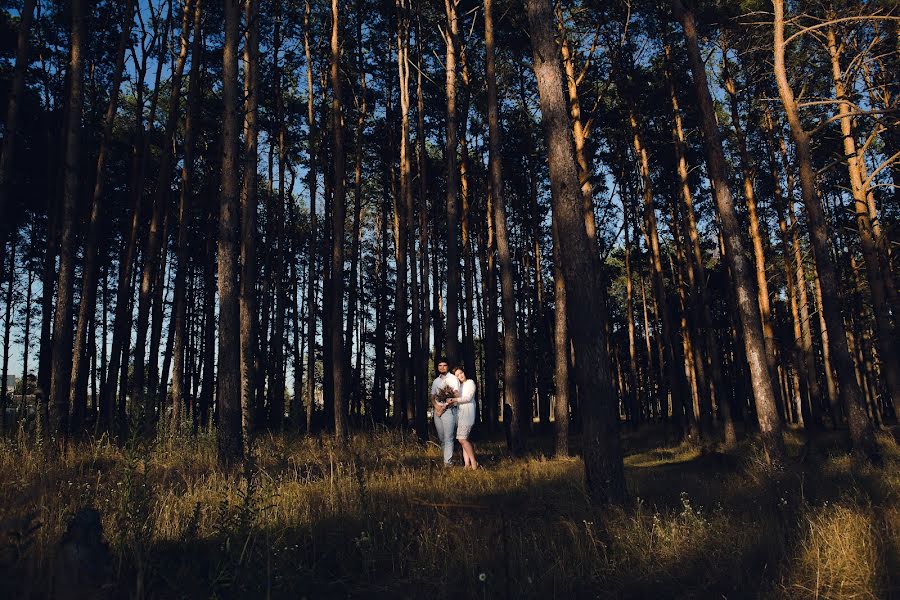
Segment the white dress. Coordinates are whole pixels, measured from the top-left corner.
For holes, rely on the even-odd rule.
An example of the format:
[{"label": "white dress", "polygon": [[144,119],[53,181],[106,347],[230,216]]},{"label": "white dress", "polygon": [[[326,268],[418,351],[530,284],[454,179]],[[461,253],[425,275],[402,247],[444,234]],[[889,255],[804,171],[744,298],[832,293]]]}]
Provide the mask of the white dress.
[{"label": "white dress", "polygon": [[468,379],[462,384],[461,391],[461,396],[457,403],[458,409],[456,438],[460,440],[468,439],[471,430],[474,425],[477,411],[476,406],[476,387],[475,383],[472,379]]}]

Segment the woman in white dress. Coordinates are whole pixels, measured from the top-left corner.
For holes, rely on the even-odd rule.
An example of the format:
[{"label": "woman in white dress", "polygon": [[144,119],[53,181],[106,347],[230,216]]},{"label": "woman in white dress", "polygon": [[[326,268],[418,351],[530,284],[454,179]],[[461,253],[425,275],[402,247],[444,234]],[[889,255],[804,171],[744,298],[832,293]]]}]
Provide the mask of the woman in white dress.
[{"label": "woman in white dress", "polygon": [[453,373],[460,382],[459,397],[451,400],[451,404],[458,407],[456,437],[462,447],[466,469],[477,469],[478,465],[472,444],[468,439],[475,421],[477,412],[476,405],[476,385],[474,380],[468,379],[462,367],[455,367]]}]

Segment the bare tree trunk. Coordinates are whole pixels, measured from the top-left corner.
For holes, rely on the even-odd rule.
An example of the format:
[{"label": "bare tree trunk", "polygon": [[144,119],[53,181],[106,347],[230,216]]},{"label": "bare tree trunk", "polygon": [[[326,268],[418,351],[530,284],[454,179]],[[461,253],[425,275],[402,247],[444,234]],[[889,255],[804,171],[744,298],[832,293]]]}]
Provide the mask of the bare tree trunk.
[{"label": "bare tree trunk", "polygon": [[536,74],[541,103],[542,121],[546,141],[553,202],[553,218],[557,221],[561,264],[566,286],[569,324],[577,324],[571,331],[576,363],[575,375],[581,395],[579,406],[583,424],[583,449],[587,490],[596,502],[621,501],[625,495],[625,484],[617,405],[612,393],[612,384],[609,365],[605,349],[605,310],[601,286],[599,257],[585,230],[583,206],[573,153],[571,130],[562,91],[562,81],[554,34],[551,6],[548,0],[527,0],[526,5]]},{"label": "bare tree trunk", "polygon": [[[161,148],[161,155],[149,230],[143,254],[143,265],[138,302],[137,327],[135,349],[134,391],[141,415],[143,434],[149,434],[154,420],[153,404],[148,404],[147,391],[155,389],[157,360],[153,359],[145,366],[146,347],[154,289],[154,284],[160,285],[159,269],[164,269],[164,246],[171,173],[174,156],[173,142],[180,112],[180,97],[181,81],[187,56],[189,40],[190,8],[185,4],[182,15],[179,53],[171,79],[171,92],[167,109],[166,120]],[[151,356],[158,356],[158,348],[151,348]]]},{"label": "bare tree trunk", "polygon": [[[17,35],[15,62],[13,69],[12,81],[8,97],[6,117],[3,127],[4,131],[2,143],[0,150],[0,214],[6,214],[14,163],[20,106],[20,102],[25,90],[25,75],[29,60],[29,41],[34,15],[36,0],[25,0],[20,12],[20,18]],[[0,236],[0,254],[4,253],[8,224],[3,224]]]},{"label": "bare tree trunk", "polygon": [[306,409],[306,432],[311,432],[311,420],[315,405],[316,321],[315,300],[317,275],[316,258],[316,248],[318,236],[316,206],[317,184],[317,171],[316,158],[318,142],[314,106],[314,79],[309,37],[311,8],[310,0],[306,0],[304,16],[304,49],[307,68],[307,114],[309,133],[309,151],[308,182],[310,203],[309,210],[310,219],[309,258],[309,272],[307,286],[307,302],[310,307],[308,315],[307,335],[308,343],[306,389],[307,400]]},{"label": "bare tree trunk", "polygon": [[524,449],[525,438],[531,414],[530,407],[523,395],[519,372],[519,345],[517,331],[514,283],[516,275],[510,252],[505,199],[501,166],[501,145],[496,74],[492,8],[493,0],[485,0],[486,80],[487,78],[490,164],[489,163],[494,228],[500,266],[504,342],[504,387],[506,404],[511,405],[513,418],[509,428],[513,454],[520,454]]},{"label": "bare tree trunk", "polygon": [[219,325],[218,358],[218,399],[217,403],[218,425],[218,457],[220,463],[229,464],[243,457],[241,404],[240,302],[238,284],[240,233],[240,184],[239,180],[240,130],[242,107],[238,75],[238,51],[240,32],[240,0],[225,0],[225,40],[223,52],[223,154],[218,253]]},{"label": "bare tree trunk", "polygon": [[125,55],[132,28],[134,0],[127,0],[122,29],[119,37],[108,108],[104,117],[101,142],[97,157],[89,225],[85,245],[82,289],[74,345],[70,397],[69,401],[72,411],[72,432],[76,433],[84,424],[86,408],[86,390],[89,365],[85,359],[85,348],[89,322],[96,307],[96,294],[99,278],[99,267],[97,258],[99,238],[104,217],[103,200],[106,177],[106,160],[112,136],[112,131],[117,111],[120,85],[123,78]]},{"label": "bare tree trunk", "polygon": [[332,203],[332,245],[330,315],[330,351],[332,363],[335,437],[343,440],[348,434],[344,420],[346,409],[346,400],[342,321],[343,309],[344,276],[343,274],[346,201],[344,180],[345,170],[344,127],[342,101],[342,84],[340,76],[340,45],[338,0],[332,0],[331,55],[332,117],[333,137],[332,160],[334,172],[334,185]]},{"label": "bare tree trunk", "polygon": [[419,402],[417,411],[417,429],[422,442],[428,439],[426,416],[428,400],[427,394],[428,384],[428,364],[431,345],[430,331],[431,323],[431,313],[429,309],[430,295],[430,265],[428,247],[428,191],[425,119],[425,105],[422,68],[423,51],[421,38],[422,34],[420,15],[420,2],[416,1],[416,19],[417,103],[417,166],[419,182],[419,260],[421,288],[420,300],[414,308],[420,315],[421,332],[420,355],[418,355],[416,396]]},{"label": "bare tree trunk", "polygon": [[52,365],[50,391],[50,432],[63,445],[67,439],[69,390],[71,382],[72,356],[72,321],[73,281],[75,273],[75,248],[76,206],[79,189],[79,165],[81,158],[81,124],[83,104],[84,66],[83,62],[86,10],[85,0],[72,0],[71,41],[69,63],[69,80],[70,84],[66,115],[66,132],[64,172],[64,185],[61,220],[60,259],[53,333]]},{"label": "bare tree trunk", "polygon": [[[755,170],[747,147],[746,134],[741,124],[738,93],[735,83],[730,73],[726,52],[727,48],[723,47],[723,74],[725,89],[728,94],[733,127],[735,131],[740,160],[744,197],[747,207],[747,213],[749,224],[749,233],[753,249],[758,302],[766,352],[766,360],[771,378],[777,374],[776,347],[771,304],[769,298],[768,281],[766,271],[764,244],[767,240],[767,234],[761,229],[754,186]],[[777,386],[773,386],[776,404],[786,403],[786,399],[781,397]]]},{"label": "bare tree trunk", "polygon": [[447,194],[446,199],[446,247],[445,251],[447,263],[446,330],[446,355],[449,362],[454,363],[460,359],[460,353],[458,333],[459,325],[460,268],[459,261],[459,180],[457,158],[457,111],[456,68],[459,30],[458,32],[457,4],[460,0],[444,0],[447,25],[443,33],[446,45],[446,56],[445,60],[447,113],[446,124],[445,170]]},{"label": "bare tree trunk", "polygon": [[778,413],[773,383],[766,359],[766,351],[757,294],[751,272],[751,266],[746,259],[738,221],[729,185],[720,134],[700,52],[693,12],[685,9],[680,0],[672,0],[673,8],[684,30],[693,79],[698,98],[704,135],[708,170],[713,186],[722,235],[736,300],[748,363],[759,425],[767,460],[774,465],[783,461],[784,451],[781,422]]},{"label": "bare tree trunk", "polygon": [[[12,316],[14,309],[14,293],[16,278],[16,260],[17,234],[14,234],[10,242],[8,279],[5,300],[4,329],[2,367],[2,375],[0,375],[0,384],[2,388],[0,392],[0,436],[6,435],[7,427],[7,410],[9,397],[7,387],[7,381],[9,370],[10,346],[10,339],[12,324]],[[26,376],[22,381],[23,389],[27,386],[27,371]],[[25,354],[27,355],[27,345]]]},{"label": "bare tree trunk", "polygon": [[843,43],[839,48],[833,28],[829,27],[825,31],[831,63],[833,83],[838,104],[838,112],[843,142],[844,154],[847,162],[862,253],[865,264],[875,320],[875,343],[881,363],[881,373],[887,385],[888,400],[894,407],[900,400],[900,361],[896,345],[896,333],[892,320],[887,291],[893,283],[883,270],[872,222],[870,218],[867,197],[869,193],[861,177],[861,162],[864,166],[864,155],[859,155],[851,123],[851,118],[840,60]]},{"label": "bare tree trunk", "polygon": [[178,214],[178,229],[176,239],[176,251],[177,267],[175,279],[172,318],[174,323],[172,391],[172,414],[169,432],[175,433],[181,425],[186,386],[185,375],[185,348],[187,299],[186,286],[189,269],[187,242],[192,213],[191,202],[193,195],[193,178],[197,112],[199,100],[203,44],[201,28],[203,19],[202,0],[197,0],[194,9],[193,36],[191,53],[192,63],[188,92],[184,139],[184,152]]},{"label": "bare tree trunk", "polygon": [[785,66],[784,9],[784,0],[772,0],[775,14],[774,21],[774,71],[780,94],[795,143],[803,200],[806,210],[823,303],[820,307],[828,330],[831,356],[833,361],[844,406],[847,411],[851,437],[856,451],[861,453],[873,462],[880,462],[881,458],[875,440],[872,424],[867,415],[863,396],[853,373],[853,365],[847,344],[846,331],[842,317],[840,292],[834,263],[828,248],[828,236],[824,213],[815,191],[815,173],[812,163],[809,133],[803,129],[794,95],[789,83]]}]

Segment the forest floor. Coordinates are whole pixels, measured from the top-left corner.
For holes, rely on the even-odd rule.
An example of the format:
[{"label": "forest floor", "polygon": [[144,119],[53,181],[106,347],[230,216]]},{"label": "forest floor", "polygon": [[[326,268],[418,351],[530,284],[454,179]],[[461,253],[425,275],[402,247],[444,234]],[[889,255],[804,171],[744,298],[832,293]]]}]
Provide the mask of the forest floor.
[{"label": "forest floor", "polygon": [[[499,438],[476,444],[483,470],[443,469],[436,444],[421,447],[408,435],[390,431],[355,435],[348,449],[339,451],[330,438],[259,436],[252,463],[227,474],[218,468],[213,437],[181,438],[144,447],[119,448],[102,440],[72,445],[64,456],[51,458],[20,439],[0,443],[0,597],[19,598],[329,598],[333,597],[498,598],[755,598],[760,597],[859,598],[900,597],[900,449],[892,436],[880,434],[886,464],[881,470],[857,464],[847,455],[844,435],[821,433],[807,443],[797,431],[786,434],[790,461],[775,477],[765,477],[759,452],[747,440],[732,452],[702,452],[689,446],[667,443],[662,429],[653,426],[625,436],[627,480],[631,498],[623,507],[594,509],[585,497],[580,459],[549,460],[550,436],[533,436],[528,457],[509,459]],[[98,510],[103,538],[92,541],[90,512],[64,536],[75,513],[86,506]]]}]

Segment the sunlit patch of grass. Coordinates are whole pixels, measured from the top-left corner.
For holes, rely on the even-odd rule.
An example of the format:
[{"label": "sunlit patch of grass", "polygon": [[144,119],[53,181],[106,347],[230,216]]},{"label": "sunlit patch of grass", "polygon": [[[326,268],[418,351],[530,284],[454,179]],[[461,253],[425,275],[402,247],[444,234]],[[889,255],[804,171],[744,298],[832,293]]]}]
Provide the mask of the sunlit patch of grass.
[{"label": "sunlit patch of grass", "polygon": [[899,456],[892,440],[882,439],[887,465],[883,470],[858,465],[843,452],[837,436],[826,435],[806,447],[799,436],[788,435],[789,463],[776,478],[763,481],[754,469],[754,445],[746,441],[730,453],[708,452],[688,444],[655,445],[663,436],[649,428],[646,439],[632,432],[626,438],[626,473],[632,498],[624,507],[593,508],[584,491],[582,462],[577,458],[549,460],[538,454],[511,460],[499,440],[483,440],[477,447],[484,470],[444,469],[437,444],[419,445],[410,435],[390,430],[355,435],[345,448],[329,437],[258,436],[254,441],[252,462],[226,473],[217,466],[214,436],[179,437],[142,447],[120,448],[104,439],[79,442],[55,457],[28,443],[0,441],[0,571],[9,574],[0,595],[18,595],[23,577],[31,578],[33,591],[47,593],[57,545],[73,512],[84,505],[97,507],[114,558],[109,585],[119,596],[256,596],[269,589],[273,596],[512,597],[598,596],[637,597],[756,597],[760,595],[852,594],[874,598],[890,589],[900,558]]},{"label": "sunlit patch of grass", "polygon": [[790,595],[797,593],[817,598],[881,598],[886,589],[884,556],[882,552],[883,542],[875,522],[876,518],[871,509],[857,504],[823,505],[803,517],[804,536],[798,546],[785,586],[786,592]]}]

